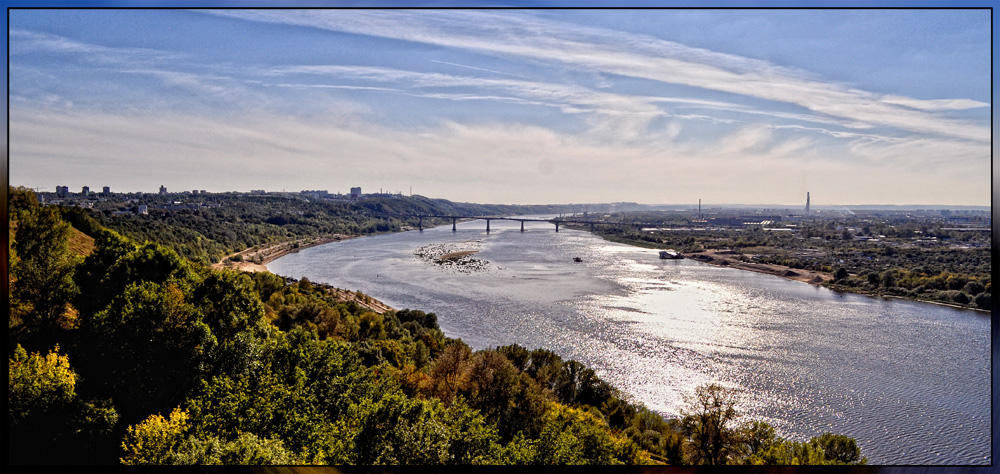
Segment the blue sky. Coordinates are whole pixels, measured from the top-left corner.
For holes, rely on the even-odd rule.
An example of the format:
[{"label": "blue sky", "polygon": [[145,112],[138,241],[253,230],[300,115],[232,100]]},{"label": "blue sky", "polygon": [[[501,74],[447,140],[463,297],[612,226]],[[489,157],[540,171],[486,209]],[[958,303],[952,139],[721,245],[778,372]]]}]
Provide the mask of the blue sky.
[{"label": "blue sky", "polygon": [[498,203],[552,203],[587,202],[801,204],[808,190],[814,204],[990,204],[991,134],[990,10],[207,10],[9,10],[9,168],[11,184],[54,190],[56,184],[153,192],[162,184],[173,190],[325,189],[338,193],[360,185],[366,192],[384,189],[464,201]]}]

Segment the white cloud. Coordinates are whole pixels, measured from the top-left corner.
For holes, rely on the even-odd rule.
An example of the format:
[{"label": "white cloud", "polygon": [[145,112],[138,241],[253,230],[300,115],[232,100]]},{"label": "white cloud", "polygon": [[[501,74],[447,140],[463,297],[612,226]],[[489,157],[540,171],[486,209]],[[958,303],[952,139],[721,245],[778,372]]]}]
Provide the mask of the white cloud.
[{"label": "white cloud", "polygon": [[425,43],[485,53],[517,57],[596,72],[629,76],[720,91],[801,106],[816,114],[839,118],[863,127],[889,126],[911,133],[947,136],[983,142],[991,140],[989,126],[938,116],[928,111],[961,109],[986,105],[975,101],[961,99],[929,101],[893,96],[885,96],[823,81],[806,73],[759,60],[694,48],[648,36],[600,29],[541,19],[522,14],[481,11],[322,11],[224,10],[211,13],[248,20],[297,25]]},{"label": "white cloud", "polygon": [[[161,60],[169,54],[153,50],[104,47],[20,30],[12,34],[12,58],[36,52],[60,52],[98,63],[101,71],[155,77],[161,85],[134,104],[75,102],[76,96],[41,86],[11,98],[10,165],[12,183],[46,186],[51,176],[73,176],[122,189],[193,188],[217,190],[263,188],[346,190],[351,185],[405,188],[412,184],[420,194],[479,202],[579,202],[586,201],[693,202],[698,196],[717,202],[795,202],[801,186],[838,203],[984,203],[990,145],[986,126],[950,118],[955,112],[990,105],[966,99],[924,100],[859,91],[765,62],[693,48],[648,37],[575,26],[513,14],[487,12],[327,11],[311,12],[231,10],[221,14],[411,40],[528,60],[557,72],[540,80],[457,63],[440,63],[502,76],[480,77],[354,65],[219,66]],[[534,117],[492,117],[488,112],[473,120],[461,120],[430,108],[422,125],[395,122],[386,102],[367,102],[368,94],[337,94],[336,90],[391,94],[457,102],[482,101],[553,108],[572,118],[556,125]],[[621,75],[733,93],[672,97],[673,86],[658,94],[623,92]],[[53,74],[44,84],[55,84],[64,74],[53,67],[27,74],[16,60],[13,78],[23,84],[42,74]],[[849,192],[853,182],[862,193]]]},{"label": "white cloud", "polygon": [[933,111],[948,110],[961,110],[988,107],[992,104],[966,99],[949,99],[927,100],[921,100],[898,96],[886,95],[881,100],[886,103],[900,105],[916,109]]},{"label": "white cloud", "polygon": [[[449,122],[413,130],[400,130],[372,123],[359,116],[309,118],[254,113],[219,119],[153,112],[129,115],[16,109],[11,110],[10,169],[12,182],[28,186],[81,185],[109,185],[114,188],[155,190],[161,183],[175,189],[246,190],[250,188],[346,190],[355,185],[404,189],[413,184],[418,194],[477,202],[561,202],[634,201],[652,203],[691,202],[699,196],[714,202],[795,202],[801,185],[833,203],[909,202],[916,203],[984,203],[989,188],[988,177],[978,172],[986,145],[932,139],[890,142],[858,138],[847,147],[800,135],[787,138],[776,128],[733,125],[732,133],[723,139],[704,142],[682,140],[685,126],[674,123],[648,141],[613,143],[590,140],[587,135],[571,135],[536,126],[494,123],[464,124]],[[80,182],[49,183],[53,176],[72,176]],[[922,167],[941,159],[931,171]]]},{"label": "white cloud", "polygon": [[[664,111],[653,103],[657,99],[598,91],[576,85],[551,83],[511,79],[492,79],[434,73],[426,73],[379,67],[314,65],[310,66],[288,66],[272,68],[264,72],[265,75],[284,77],[305,74],[347,81],[370,81],[380,83],[394,83],[399,85],[386,91],[397,92],[420,97],[450,100],[492,100],[514,102],[526,105],[540,105],[558,108],[566,113],[577,114],[586,113],[606,116],[588,119],[594,124],[592,132],[601,133],[613,131],[612,137],[619,133],[627,133],[626,137],[635,137],[654,117],[666,115]],[[438,92],[442,89],[474,89],[476,92]],[[481,90],[491,90],[505,93],[500,95],[486,93]],[[321,84],[316,87],[331,87]],[[333,87],[345,87],[339,84]]]},{"label": "white cloud", "polygon": [[475,70],[487,72],[521,78],[528,79],[526,76],[505,72],[484,68],[477,67],[449,62],[436,60],[431,60],[431,62],[453,66]]},{"label": "white cloud", "polygon": [[101,63],[123,63],[144,64],[171,61],[178,59],[181,55],[160,50],[144,48],[109,47],[76,41],[62,36],[34,32],[15,28],[9,31],[10,52],[12,56],[43,53],[58,53],[75,55],[83,60]]}]

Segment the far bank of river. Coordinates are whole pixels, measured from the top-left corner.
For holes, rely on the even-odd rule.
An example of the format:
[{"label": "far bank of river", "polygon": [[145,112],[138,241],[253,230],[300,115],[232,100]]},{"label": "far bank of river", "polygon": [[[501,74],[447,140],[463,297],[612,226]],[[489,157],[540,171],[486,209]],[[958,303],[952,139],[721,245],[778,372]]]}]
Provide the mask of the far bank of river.
[{"label": "far bank of river", "polygon": [[[880,288],[857,287],[835,283],[832,273],[795,268],[783,265],[748,261],[747,256],[734,249],[707,249],[702,251],[683,253],[683,257],[714,265],[727,266],[733,268],[767,274],[816,285],[823,285],[836,291],[873,296],[902,299],[971,310],[991,314],[991,310],[977,307],[974,303],[962,304],[934,299],[919,295],[900,295],[887,292]],[[650,248],[661,249],[661,246],[644,241],[599,234],[595,234],[609,241],[644,248]]]},{"label": "far bank of river", "polygon": [[[488,235],[482,222],[469,222],[452,232],[450,226],[350,240],[305,249],[279,258],[267,266],[277,274],[323,282],[376,296],[390,306],[436,312],[443,330],[479,349],[515,343],[531,348],[544,347],[593,367],[602,377],[631,396],[667,416],[676,416],[684,395],[703,383],[716,382],[743,390],[743,408],[749,417],[771,422],[783,435],[803,440],[827,430],[855,437],[872,464],[982,464],[990,461],[990,317],[981,313],[907,301],[846,294],[773,276],[685,260],[659,260],[656,251],[609,242],[585,232],[527,224],[525,232],[495,224]],[[414,252],[428,245],[453,244],[457,247],[472,242],[479,251],[474,256],[486,262],[481,271],[463,272],[419,258]]]}]

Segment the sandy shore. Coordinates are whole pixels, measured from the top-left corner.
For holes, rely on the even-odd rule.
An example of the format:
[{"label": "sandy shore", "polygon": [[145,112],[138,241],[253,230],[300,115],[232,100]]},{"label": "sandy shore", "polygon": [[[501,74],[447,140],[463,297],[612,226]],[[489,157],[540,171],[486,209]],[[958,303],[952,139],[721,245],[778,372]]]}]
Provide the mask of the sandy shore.
[{"label": "sandy shore", "polygon": [[819,284],[832,279],[832,274],[802,269],[795,269],[781,265],[745,262],[740,260],[741,254],[732,250],[720,249],[711,249],[703,252],[681,254],[686,258],[706,263],[773,275],[792,280],[815,284]]},{"label": "sandy shore", "polygon": [[474,254],[478,252],[478,250],[468,250],[466,251],[460,251],[448,253],[442,255],[437,258],[437,260],[455,260],[464,256]]},{"label": "sandy shore", "polygon": [[364,297],[359,297],[356,292],[351,291],[338,288],[325,284],[319,284],[333,292],[336,296],[338,300],[345,301],[353,300],[359,305],[379,314],[382,314],[388,311],[395,311],[395,309],[378,300],[367,295]]},{"label": "sandy shore", "polygon": [[215,269],[231,269],[251,272],[268,271],[266,264],[281,257],[307,248],[334,242],[355,238],[357,236],[351,236],[339,234],[324,238],[312,238],[283,242],[259,249],[249,248],[231,255],[219,262],[210,266]]}]

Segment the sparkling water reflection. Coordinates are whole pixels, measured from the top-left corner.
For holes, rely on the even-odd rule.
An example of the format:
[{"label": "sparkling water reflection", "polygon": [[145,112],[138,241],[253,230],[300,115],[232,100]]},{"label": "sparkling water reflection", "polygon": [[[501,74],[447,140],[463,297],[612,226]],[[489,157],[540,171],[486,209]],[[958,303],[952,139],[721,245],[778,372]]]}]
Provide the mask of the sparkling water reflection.
[{"label": "sparkling water reflection", "polygon": [[[478,349],[516,343],[530,348],[543,347],[587,364],[629,396],[666,415],[676,417],[684,396],[703,383],[716,382],[742,390],[746,415],[772,423],[783,436],[802,440],[828,430],[857,438],[865,455],[875,464],[988,464],[990,460],[990,315],[928,304],[839,293],[798,282],[686,260],[659,260],[656,251],[609,243],[588,233],[561,229],[557,234],[551,225],[527,222],[523,234],[517,222],[492,221],[489,235],[483,222],[463,222],[453,234],[450,226],[346,241],[303,250],[270,263],[271,272],[364,291],[395,307],[437,312],[442,330]],[[482,250],[475,256],[490,262],[486,271],[466,273],[431,265],[412,255],[423,245],[477,241]]]}]

